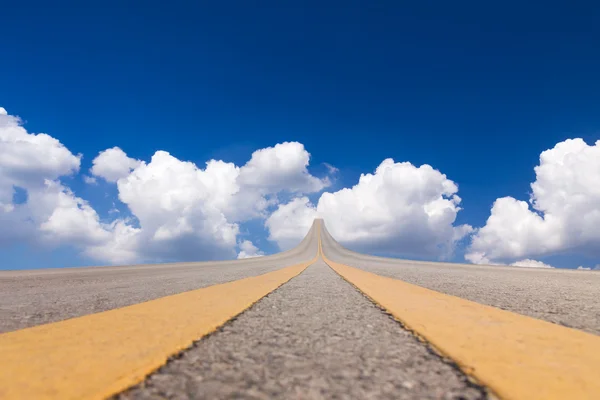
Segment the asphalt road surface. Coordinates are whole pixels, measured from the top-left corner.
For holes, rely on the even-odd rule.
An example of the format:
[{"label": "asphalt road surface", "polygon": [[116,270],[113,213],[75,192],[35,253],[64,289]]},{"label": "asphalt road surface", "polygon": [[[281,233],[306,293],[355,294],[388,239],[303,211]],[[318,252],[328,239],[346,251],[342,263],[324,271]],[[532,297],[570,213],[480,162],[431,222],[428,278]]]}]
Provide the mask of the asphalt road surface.
[{"label": "asphalt road surface", "polygon": [[441,292],[510,311],[600,335],[600,273],[596,271],[586,271],[512,267],[413,261],[386,258],[370,256],[350,251],[341,246],[324,227],[322,234],[322,245],[324,254],[333,261],[365,270],[380,275],[397,279]]},{"label": "asphalt road surface", "polygon": [[141,384],[117,397],[121,400],[170,398],[185,399],[245,398],[252,399],[321,399],[344,398],[369,399],[485,399],[484,393],[469,384],[463,374],[440,359],[339,276],[322,261],[318,261],[301,274],[266,297],[218,332],[198,342],[180,358],[172,361]]},{"label": "asphalt road surface", "polygon": [[[485,390],[470,382],[464,374],[450,362],[440,357],[328,267],[320,259],[315,263],[212,334],[201,339],[139,384],[116,396],[120,399],[250,398],[254,399],[335,398],[467,399],[488,398]],[[121,307],[181,292],[258,275],[313,259],[318,251],[319,225],[315,225],[296,249],[271,256],[237,261],[0,272],[0,333]],[[408,261],[369,256],[352,252],[339,245],[324,228],[320,230],[323,252],[330,260],[485,304],[597,334],[600,334],[600,307],[597,303],[600,273],[580,271],[564,271]]]},{"label": "asphalt road surface", "polygon": [[98,267],[51,269],[16,271],[0,271],[0,333],[117,308],[150,300],[173,294],[262,274],[284,267],[312,259],[317,252],[317,231],[312,228],[304,240],[294,249],[271,256],[232,261],[212,262],[200,262],[110,267]]}]

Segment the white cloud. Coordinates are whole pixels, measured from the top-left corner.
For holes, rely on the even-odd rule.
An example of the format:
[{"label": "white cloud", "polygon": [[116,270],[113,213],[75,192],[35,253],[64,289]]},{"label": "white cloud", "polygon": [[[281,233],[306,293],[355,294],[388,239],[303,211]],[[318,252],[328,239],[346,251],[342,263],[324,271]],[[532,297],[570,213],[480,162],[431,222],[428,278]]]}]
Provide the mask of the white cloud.
[{"label": "white cloud", "polygon": [[238,225],[227,220],[222,211],[224,204],[236,189],[235,178],[237,171],[235,165],[222,162],[210,161],[205,170],[198,168],[194,163],[181,161],[164,151],[157,151],[148,164],[143,162],[127,176],[118,180],[117,184],[120,200],[126,205],[139,222],[141,229],[135,233],[139,236],[136,240],[127,241],[131,245],[138,245],[140,256],[163,260],[204,258],[209,259],[228,258],[235,255],[236,238],[239,231]]},{"label": "white cloud", "polygon": [[495,201],[485,226],[479,229],[474,236],[465,258],[471,262],[484,263],[535,256],[541,256],[570,251],[579,251],[594,256],[600,255],[600,178],[600,140],[590,147],[581,139],[571,139],[557,144],[554,148],[541,153],[539,166],[535,167],[536,179],[531,185],[532,192],[529,203],[509,197],[500,198]]},{"label": "white cloud", "polygon": [[13,185],[26,189],[43,186],[45,179],[54,180],[64,175],[69,175],[78,171],[80,164],[80,156],[74,155],[56,139],[44,133],[36,134],[31,134],[26,131],[18,117],[7,114],[4,108],[0,115],[0,204],[11,204],[13,194]]},{"label": "white cloud", "polygon": [[[36,134],[27,132],[19,118],[8,114],[4,108],[0,112],[0,245],[6,245],[15,240],[27,241],[33,243],[58,243],[66,241],[74,245],[86,245],[106,238],[108,234],[101,225],[97,214],[85,201],[77,197],[59,181],[60,177],[76,173],[79,169],[81,156],[74,155],[56,139],[44,133]],[[14,202],[13,197],[17,186],[27,195],[24,201]]]},{"label": "white cloud", "polygon": [[330,185],[328,178],[320,179],[311,175],[307,169],[310,158],[310,154],[305,149],[303,144],[296,142],[286,142],[255,151],[249,162],[240,169],[240,184],[247,187],[255,187],[264,192],[274,193],[282,191],[306,193],[317,192]]},{"label": "white cloud", "polygon": [[117,263],[203,259],[233,258],[239,247],[239,257],[258,256],[264,254],[249,241],[238,242],[239,223],[248,219],[265,216],[269,207],[277,204],[279,193],[301,194],[319,191],[330,183],[327,177],[319,179],[308,172],[310,155],[300,142],[287,142],[255,151],[248,162],[242,166],[211,159],[203,169],[193,163],[180,160],[165,151],[157,151],[149,162],[133,159],[117,146],[103,151],[93,159],[90,174],[81,176],[85,183],[94,184],[100,178],[116,184],[120,201],[128,207],[129,217],[112,211],[117,210],[114,205],[107,214],[109,221],[103,221],[91,205],[62,183],[59,178],[78,173],[81,155],[75,155],[56,139],[46,134],[27,133],[19,118],[10,115],[1,107],[0,112],[0,246],[16,240],[53,246],[66,245],[78,247],[86,255],[102,262]]},{"label": "white cloud", "polygon": [[145,252],[145,246],[152,246],[153,244],[143,240],[142,230],[133,226],[133,221],[129,219],[117,219],[105,227],[111,234],[105,240],[85,246],[83,253],[90,258],[106,263],[119,264],[137,263],[143,261],[162,261],[161,257],[156,257],[156,251],[150,252]]},{"label": "white cloud", "polygon": [[264,252],[260,251],[252,242],[248,240],[243,240],[239,245],[240,251],[238,254],[237,258],[240,259],[259,257],[264,256]]},{"label": "white cloud", "polygon": [[461,199],[456,194],[458,190],[457,185],[440,172],[427,165],[416,167],[408,162],[396,163],[391,159],[386,159],[379,165],[374,174],[362,174],[356,186],[331,193],[323,193],[315,207],[305,198],[296,199],[285,205],[281,205],[266,221],[271,240],[275,240],[284,249],[299,240],[316,215],[322,217],[333,236],[341,242],[355,249],[362,251],[423,256],[447,257],[453,252],[456,242],[472,231],[469,225],[454,226]]},{"label": "white cloud", "polygon": [[[192,259],[230,258],[235,256],[238,224],[227,219],[224,209],[234,206],[234,195],[239,193],[239,168],[232,164],[211,160],[203,170],[191,163],[181,161],[164,152],[157,152],[149,164],[131,159],[117,147],[101,152],[94,162],[92,173],[109,181],[117,181],[120,199],[129,207],[132,217],[115,219],[111,222],[102,222],[96,211],[85,201],[60,182],[59,178],[79,172],[80,157],[73,154],[56,139],[46,134],[33,134],[26,131],[18,117],[0,111],[0,245],[7,245],[15,240],[28,242],[34,245],[67,245],[79,248],[87,255],[99,261],[114,263]],[[16,187],[25,199],[14,200]],[[253,199],[252,207],[261,207],[260,202]],[[238,201],[244,200],[244,196],[239,196]],[[306,170],[303,165],[300,173]]]},{"label": "white cloud", "polygon": [[97,184],[97,179],[94,177],[86,175],[85,176],[84,174],[83,179],[86,184],[94,185]]},{"label": "white cloud", "polygon": [[[311,156],[300,142],[286,142],[254,152],[248,162],[243,166],[212,159],[202,168],[191,162],[183,161],[164,151],[157,151],[149,161],[135,160],[116,147],[100,152],[94,160],[89,176],[83,176],[84,182],[93,183],[97,177],[116,184],[119,199],[129,210],[123,213],[108,212],[106,220],[102,219],[89,203],[72,192],[59,178],[79,172],[81,156],[73,154],[57,140],[49,135],[27,133],[18,118],[0,112],[0,244],[17,239],[52,245],[72,245],[80,248],[85,255],[101,262],[119,263],[185,260],[257,256],[264,254],[249,241],[238,241],[240,223],[251,218],[265,218],[270,237],[284,249],[299,243],[317,215],[324,217],[329,229],[340,241],[357,249],[402,254],[448,256],[457,242],[472,230],[468,225],[454,226],[460,203],[456,184],[428,165],[416,167],[409,163],[396,163],[390,159],[383,161],[374,174],[364,174],[354,187],[322,195],[315,207],[304,194],[318,192],[330,184],[329,177],[317,178],[307,170]],[[27,193],[27,201],[13,201],[16,186]],[[286,204],[279,204],[279,197],[294,197]],[[338,172],[334,167],[327,167],[331,174]]]},{"label": "white cloud", "polygon": [[292,199],[289,203],[280,205],[269,217],[264,224],[269,229],[269,240],[276,241],[281,250],[286,250],[292,248],[299,243],[309,230],[318,214],[316,210],[307,197],[303,197]]},{"label": "white cloud", "polygon": [[86,201],[76,196],[67,188],[57,181],[45,180],[41,185],[27,187],[27,202],[20,204],[13,204],[10,210],[0,213],[0,245],[9,243],[14,240],[26,241],[36,244],[58,245],[63,244],[82,247],[105,240],[110,239],[110,234],[101,223],[97,214]]},{"label": "white cloud", "polygon": [[137,159],[129,158],[123,150],[118,147],[114,147],[101,152],[93,161],[93,165],[89,172],[94,176],[100,177],[109,182],[115,182],[119,179],[127,176],[134,169],[142,163]]},{"label": "white cloud", "polygon": [[[73,154],[56,139],[46,134],[33,134],[26,131],[18,117],[8,115],[2,107],[0,111],[0,246],[19,239],[35,244],[76,246],[88,256],[102,262],[116,263],[229,258],[235,257],[238,246],[240,257],[258,256],[264,254],[249,241],[238,242],[239,222],[252,218],[265,216],[268,207],[277,204],[277,195],[282,192],[298,194],[319,191],[330,183],[328,178],[319,179],[308,172],[309,154],[301,143],[287,142],[255,151],[248,162],[241,167],[218,160],[210,160],[203,169],[193,163],[180,160],[164,151],[157,151],[149,162],[133,159],[117,146],[99,153],[92,163],[91,176],[83,175],[83,181],[93,185],[98,177],[117,184],[119,200],[129,209],[129,217],[114,212],[114,205],[107,214],[115,219],[104,223],[88,202],[77,196],[58,179],[79,172],[81,156]],[[16,187],[24,194],[25,200],[14,201]]]},{"label": "white cloud", "polygon": [[[111,262],[127,262],[139,260],[157,261],[230,258],[234,256],[239,230],[239,222],[263,215],[268,206],[276,203],[276,194],[283,191],[292,192],[317,190],[328,181],[308,174],[307,166],[309,155],[300,143],[284,143],[254,152],[249,162],[241,167],[218,160],[209,160],[203,169],[190,162],[183,161],[164,151],[157,151],[149,162],[133,160],[116,147],[101,153],[94,161],[93,173],[110,181],[116,180],[119,199],[128,207],[138,224],[135,228],[131,221],[117,220],[109,227],[114,237],[105,243],[86,250],[89,255]],[[250,248],[251,242],[242,242],[240,254],[244,256],[261,255],[260,251]],[[111,169],[105,164],[126,166]]]},{"label": "white cloud", "polygon": [[327,169],[330,175],[331,174],[337,174],[339,171],[339,169],[332,165],[328,163],[323,163]]},{"label": "white cloud", "polygon": [[536,268],[554,268],[553,266],[543,263],[543,262],[531,259],[524,259],[519,261],[518,261],[511,264],[511,266],[523,267]]},{"label": "white cloud", "polygon": [[33,192],[30,201],[36,208],[41,209],[47,203],[47,210],[53,210],[49,213],[44,213],[43,221],[38,228],[48,241],[60,243],[97,243],[108,239],[110,235],[101,225],[96,211],[86,202],[82,199],[77,197],[67,188],[54,181],[46,181],[46,190],[40,193]]}]

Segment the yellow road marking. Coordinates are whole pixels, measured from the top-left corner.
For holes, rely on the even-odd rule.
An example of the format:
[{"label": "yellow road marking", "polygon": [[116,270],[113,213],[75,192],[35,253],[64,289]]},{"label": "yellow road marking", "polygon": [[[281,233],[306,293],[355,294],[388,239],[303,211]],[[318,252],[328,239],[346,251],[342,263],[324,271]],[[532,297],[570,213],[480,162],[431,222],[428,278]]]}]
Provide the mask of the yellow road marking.
[{"label": "yellow road marking", "polygon": [[283,284],[299,274],[308,266],[316,261],[317,256],[311,261],[274,271],[260,276],[252,277],[182,293],[122,308],[11,332],[0,335],[0,399],[100,399],[108,397],[142,381],[146,376],[164,364],[168,357],[190,346],[194,341],[211,332]]},{"label": "yellow road marking", "polygon": [[465,373],[474,377],[503,399],[600,399],[600,337],[587,333],[477,303],[357,269],[330,261],[323,255],[324,261],[345,279],[389,312],[407,327],[430,343],[443,354],[454,360]]}]

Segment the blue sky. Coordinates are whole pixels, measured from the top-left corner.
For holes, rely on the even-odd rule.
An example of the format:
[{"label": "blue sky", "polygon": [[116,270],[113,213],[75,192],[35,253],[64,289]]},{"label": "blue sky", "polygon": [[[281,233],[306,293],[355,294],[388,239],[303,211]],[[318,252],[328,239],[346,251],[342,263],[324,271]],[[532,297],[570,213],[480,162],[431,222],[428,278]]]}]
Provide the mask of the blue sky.
[{"label": "blue sky", "polygon": [[[125,215],[129,208],[117,200],[118,189],[110,183],[84,184],[83,179],[99,152],[118,145],[130,158],[148,161],[157,150],[167,151],[179,160],[190,161],[201,167],[211,158],[243,165],[254,151],[288,141],[299,141],[311,155],[309,173],[321,178],[328,174],[324,162],[339,168],[326,192],[356,185],[361,173],[372,173],[384,159],[430,165],[456,183],[461,201],[456,223],[484,227],[495,199],[507,196],[528,201],[540,153],[569,138],[581,138],[590,146],[600,138],[600,58],[598,51],[600,7],[594,3],[546,2],[506,2],[496,5],[474,2],[450,3],[437,1],[406,4],[391,2],[297,2],[290,6],[277,2],[233,2],[208,5],[191,2],[104,2],[93,5],[79,3],[15,2],[3,6],[0,104],[9,114],[21,116],[28,133],[48,132],[74,154],[84,155],[77,173],[59,177],[62,183],[91,204],[103,220],[114,205]],[[20,239],[3,243],[1,268],[53,267],[98,264],[67,243],[49,245],[30,244]],[[586,245],[524,256],[562,267],[599,264],[596,253],[585,250]],[[277,251],[276,243],[268,240],[263,218],[253,218],[240,224],[247,237],[266,253]],[[460,243],[451,260],[462,261],[467,240]],[[316,204],[321,192],[306,194]],[[429,254],[415,258],[437,258]]]}]

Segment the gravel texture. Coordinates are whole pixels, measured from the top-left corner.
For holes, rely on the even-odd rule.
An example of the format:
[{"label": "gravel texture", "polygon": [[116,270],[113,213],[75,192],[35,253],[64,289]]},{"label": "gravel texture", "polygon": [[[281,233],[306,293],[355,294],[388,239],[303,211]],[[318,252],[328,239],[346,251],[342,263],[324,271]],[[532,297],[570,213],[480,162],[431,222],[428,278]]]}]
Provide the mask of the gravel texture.
[{"label": "gravel texture", "polygon": [[481,390],[468,382],[465,376],[453,366],[443,361],[383,311],[377,307],[323,263],[319,261],[213,334],[199,341],[190,349],[171,361],[141,384],[117,396],[120,400],[143,399],[419,399],[475,399],[486,398]]}]

